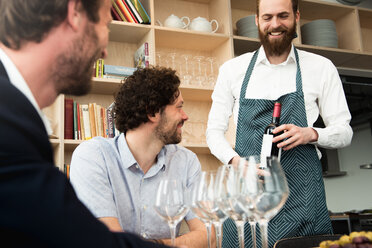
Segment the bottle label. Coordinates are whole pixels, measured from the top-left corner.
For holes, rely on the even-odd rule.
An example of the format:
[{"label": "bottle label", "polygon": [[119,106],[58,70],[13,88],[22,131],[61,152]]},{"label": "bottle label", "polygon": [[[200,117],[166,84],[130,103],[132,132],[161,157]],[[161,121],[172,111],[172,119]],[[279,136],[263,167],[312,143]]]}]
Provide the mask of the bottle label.
[{"label": "bottle label", "polygon": [[263,137],[261,152],[261,157],[260,162],[261,162],[260,166],[265,168],[267,167],[266,162],[266,157],[270,157],[271,155],[272,143],[273,135],[268,134],[264,134]]}]

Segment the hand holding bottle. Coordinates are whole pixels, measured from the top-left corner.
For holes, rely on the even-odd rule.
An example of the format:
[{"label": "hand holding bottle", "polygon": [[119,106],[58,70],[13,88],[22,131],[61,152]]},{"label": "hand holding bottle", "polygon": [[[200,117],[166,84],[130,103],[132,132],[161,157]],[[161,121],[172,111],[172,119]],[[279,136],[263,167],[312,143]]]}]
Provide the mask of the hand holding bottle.
[{"label": "hand holding bottle", "polygon": [[283,132],[283,133],[274,137],[272,141],[274,143],[272,144],[277,143],[277,148],[281,148],[285,151],[289,150],[299,145],[304,145],[318,140],[318,134],[316,130],[311,127],[299,127],[295,125],[291,124],[283,124],[276,128],[272,131],[274,135]]}]

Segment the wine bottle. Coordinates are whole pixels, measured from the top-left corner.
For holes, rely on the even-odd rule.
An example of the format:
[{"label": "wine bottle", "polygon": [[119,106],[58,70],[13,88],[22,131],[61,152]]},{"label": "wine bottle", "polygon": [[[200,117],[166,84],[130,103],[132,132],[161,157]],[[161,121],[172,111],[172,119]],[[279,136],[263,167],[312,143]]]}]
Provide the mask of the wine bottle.
[{"label": "wine bottle", "polygon": [[274,105],[274,108],[272,117],[272,121],[265,129],[263,137],[261,152],[261,166],[266,167],[266,158],[271,156],[275,156],[279,158],[278,159],[280,162],[281,152],[282,149],[277,147],[277,143],[273,143],[272,140],[275,137],[281,134],[282,134],[282,132],[275,134],[273,134],[273,130],[280,125],[279,122],[280,122],[281,108],[281,103],[277,101]]}]

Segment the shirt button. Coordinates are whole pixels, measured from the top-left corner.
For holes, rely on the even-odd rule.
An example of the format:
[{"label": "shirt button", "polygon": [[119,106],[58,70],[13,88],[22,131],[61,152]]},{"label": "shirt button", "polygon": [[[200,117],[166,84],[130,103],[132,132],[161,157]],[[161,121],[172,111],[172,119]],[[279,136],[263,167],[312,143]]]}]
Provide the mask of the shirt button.
[{"label": "shirt button", "polygon": [[147,209],[147,205],[143,205],[143,209],[146,210]]},{"label": "shirt button", "polygon": [[142,233],[143,238],[147,238],[147,234],[146,233]]},{"label": "shirt button", "polygon": [[140,166],[136,165],[136,168],[139,169],[139,167]]}]

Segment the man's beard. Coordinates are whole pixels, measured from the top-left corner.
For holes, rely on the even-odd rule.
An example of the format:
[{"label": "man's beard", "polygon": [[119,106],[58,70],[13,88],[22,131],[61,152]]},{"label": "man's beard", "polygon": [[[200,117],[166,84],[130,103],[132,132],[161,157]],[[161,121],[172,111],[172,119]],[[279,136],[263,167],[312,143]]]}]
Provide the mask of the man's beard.
[{"label": "man's beard", "polygon": [[[260,40],[268,56],[278,56],[282,55],[285,51],[289,50],[293,39],[295,38],[296,30],[296,22],[294,22],[294,24],[292,28],[287,29],[282,27],[282,26],[276,29],[264,31],[262,32],[259,25],[258,27]],[[280,32],[283,31],[285,36],[281,37],[283,38],[270,40],[269,37],[269,33],[272,32]]]},{"label": "man's beard", "polygon": [[155,130],[156,135],[165,145],[170,144],[176,144],[180,143],[182,139],[182,134],[177,133],[177,127],[179,124],[183,124],[184,121],[179,121],[181,122],[175,123],[168,131],[164,128],[168,125],[168,120],[163,111],[161,114],[161,119],[158,125]]},{"label": "man's beard", "polygon": [[81,38],[74,40],[71,47],[71,51],[60,54],[56,60],[56,65],[53,69],[52,78],[56,84],[56,89],[57,93],[76,95],[78,96],[88,93],[91,87],[91,81],[93,74],[93,66],[97,59],[101,57],[103,47],[96,47],[99,41],[93,25],[87,25]]}]

